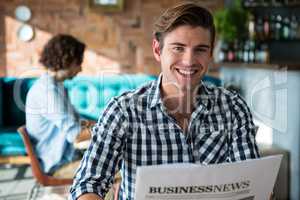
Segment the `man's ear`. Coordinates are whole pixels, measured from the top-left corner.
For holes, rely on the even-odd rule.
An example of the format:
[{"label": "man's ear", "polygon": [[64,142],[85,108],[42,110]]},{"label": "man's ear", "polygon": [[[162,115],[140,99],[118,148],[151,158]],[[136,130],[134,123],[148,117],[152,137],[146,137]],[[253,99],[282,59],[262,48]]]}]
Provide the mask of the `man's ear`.
[{"label": "man's ear", "polygon": [[153,39],[152,44],[152,48],[155,59],[159,62],[161,61],[160,56],[161,54],[159,42],[155,39]]}]

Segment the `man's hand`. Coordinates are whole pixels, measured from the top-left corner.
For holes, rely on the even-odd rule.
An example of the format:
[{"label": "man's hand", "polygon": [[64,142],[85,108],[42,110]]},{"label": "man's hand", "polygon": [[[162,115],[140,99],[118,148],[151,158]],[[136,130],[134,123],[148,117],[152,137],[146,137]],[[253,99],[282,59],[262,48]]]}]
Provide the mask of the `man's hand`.
[{"label": "man's hand", "polygon": [[101,197],[93,193],[87,193],[82,195],[77,199],[80,200],[103,200]]}]

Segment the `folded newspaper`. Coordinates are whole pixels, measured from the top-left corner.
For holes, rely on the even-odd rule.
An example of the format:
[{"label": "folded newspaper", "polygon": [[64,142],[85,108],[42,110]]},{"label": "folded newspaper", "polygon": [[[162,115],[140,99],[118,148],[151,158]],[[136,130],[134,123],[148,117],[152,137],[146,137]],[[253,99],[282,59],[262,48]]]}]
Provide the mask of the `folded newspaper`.
[{"label": "folded newspaper", "polygon": [[273,189],[274,185],[279,169],[282,155],[275,155],[261,158],[231,163],[209,165],[189,164],[173,164],[138,167],[137,172],[135,194],[135,199],[138,200],[205,200],[203,199],[212,200],[268,200]]}]

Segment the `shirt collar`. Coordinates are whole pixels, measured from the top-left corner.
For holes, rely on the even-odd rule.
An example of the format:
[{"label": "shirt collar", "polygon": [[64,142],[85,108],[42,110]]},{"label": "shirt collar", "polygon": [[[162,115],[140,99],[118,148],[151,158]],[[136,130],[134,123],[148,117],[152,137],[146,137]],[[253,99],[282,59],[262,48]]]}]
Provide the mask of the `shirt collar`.
[{"label": "shirt collar", "polygon": [[212,93],[204,82],[201,80],[200,86],[197,92],[197,96],[195,97],[196,107],[199,107],[201,105],[205,107],[207,110],[210,106],[210,104],[213,96]]},{"label": "shirt collar", "polygon": [[160,74],[157,80],[153,82],[153,83],[150,89],[150,97],[149,95],[150,108],[152,108],[162,103],[160,91],[160,87],[162,79],[162,74]]},{"label": "shirt collar", "polygon": [[[212,93],[208,88],[205,83],[201,80],[199,90],[198,88],[196,99],[196,107],[200,106],[201,105],[207,108],[210,106],[210,98],[212,98]],[[150,97],[149,95],[150,108],[152,108],[160,104],[162,104],[162,100],[160,91],[160,87],[162,80],[162,73],[161,73],[156,81],[154,82],[153,83],[150,89]]]}]

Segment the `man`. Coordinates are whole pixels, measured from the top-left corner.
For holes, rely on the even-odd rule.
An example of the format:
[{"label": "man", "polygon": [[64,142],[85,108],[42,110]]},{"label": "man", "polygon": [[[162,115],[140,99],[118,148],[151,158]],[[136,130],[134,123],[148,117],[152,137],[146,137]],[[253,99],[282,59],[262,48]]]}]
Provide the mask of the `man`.
[{"label": "man", "polygon": [[212,16],[207,10],[192,3],[184,3],[166,11],[155,24],[154,37],[152,46],[155,58],[161,65],[162,72],[159,79],[135,91],[126,93],[112,100],[94,128],[92,142],[82,162],[71,190],[72,198],[82,200],[91,200],[102,199],[113,180],[113,175],[120,170],[122,177],[121,189],[119,195],[119,199],[134,200],[136,172],[138,166],[188,162],[189,163],[209,164],[235,161],[259,157],[255,139],[256,130],[252,120],[252,116],[246,104],[238,95],[222,89],[206,86],[201,80],[205,73],[212,58],[215,34],[215,30]]}]

